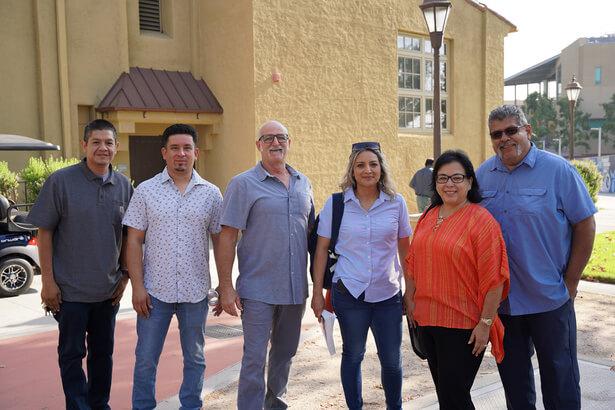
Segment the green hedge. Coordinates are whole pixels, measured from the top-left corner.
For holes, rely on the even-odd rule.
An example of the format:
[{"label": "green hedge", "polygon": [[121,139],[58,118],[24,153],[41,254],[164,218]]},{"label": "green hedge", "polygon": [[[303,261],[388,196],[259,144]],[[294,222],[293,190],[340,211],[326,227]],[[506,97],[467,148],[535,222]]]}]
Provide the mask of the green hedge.
[{"label": "green hedge", "polygon": [[594,203],[596,203],[598,198],[597,197],[599,191],[602,184],[602,176],[598,170],[596,164],[590,161],[584,161],[574,160],[570,162],[577,170],[583,179],[591,197]]},{"label": "green hedge", "polygon": [[12,201],[16,201],[16,196],[18,185],[19,185],[17,173],[11,171],[8,166],[8,163],[4,161],[0,161],[0,195],[4,196]]},{"label": "green hedge", "polygon": [[54,172],[62,168],[78,163],[80,161],[75,158],[68,159],[58,158],[60,159],[50,158],[46,160],[36,157],[29,158],[29,160],[25,168],[21,171],[20,175],[25,184],[27,202],[34,202],[36,199],[46,179]]}]

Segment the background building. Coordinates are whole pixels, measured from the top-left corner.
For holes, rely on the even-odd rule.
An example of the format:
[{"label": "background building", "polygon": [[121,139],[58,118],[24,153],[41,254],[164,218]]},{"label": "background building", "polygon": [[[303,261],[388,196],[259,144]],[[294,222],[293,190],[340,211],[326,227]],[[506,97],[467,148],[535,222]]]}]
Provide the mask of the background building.
[{"label": "background building", "polygon": [[[605,112],[601,104],[609,102],[615,93],[615,34],[611,34],[600,37],[579,38],[562,50],[560,54],[544,61],[505,79],[505,98],[509,103],[522,105],[527,96],[533,92],[539,92],[550,98],[566,98],[565,91],[566,86],[574,75],[583,88],[580,96],[582,100],[580,108],[586,113],[590,114],[589,127],[595,129],[601,128],[605,120]],[[594,132],[589,149],[574,146],[579,149],[578,155],[597,155],[598,133]],[[615,154],[615,148],[614,144],[602,144],[602,154]]]},{"label": "background building", "polygon": [[[412,207],[414,198],[406,182],[432,152],[432,57],[419,0],[358,1],[354,0],[186,0],[182,1],[162,0],[3,0],[0,4],[0,72],[0,132],[41,138],[60,145],[64,156],[80,156],[79,143],[84,123],[99,116],[111,120],[119,129],[121,147],[114,164],[137,182],[160,171],[158,136],[169,123],[182,122],[196,125],[201,136],[198,170],[205,178],[224,188],[232,176],[254,165],[259,157],[254,144],[256,128],[267,119],[277,118],[288,126],[292,141],[289,162],[311,177],[318,207],[337,186],[353,141],[379,140],[394,172],[393,179]],[[516,27],[481,4],[468,0],[454,0],[443,47],[443,148],[463,148],[477,164],[492,154],[486,126],[488,111],[502,102],[503,38]],[[13,169],[20,169],[28,156],[7,156]]]}]

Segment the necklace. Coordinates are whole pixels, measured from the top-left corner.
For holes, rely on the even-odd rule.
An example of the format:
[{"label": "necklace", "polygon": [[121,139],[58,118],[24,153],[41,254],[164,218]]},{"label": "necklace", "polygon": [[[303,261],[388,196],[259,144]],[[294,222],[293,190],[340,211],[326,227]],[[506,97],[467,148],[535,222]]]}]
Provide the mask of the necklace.
[{"label": "necklace", "polygon": [[468,202],[467,198],[462,204],[455,208],[453,210],[449,215],[443,216],[441,215],[442,207],[441,205],[438,211],[436,222],[433,227],[433,232],[436,232],[444,221],[447,218],[452,215],[458,210],[464,207]]}]

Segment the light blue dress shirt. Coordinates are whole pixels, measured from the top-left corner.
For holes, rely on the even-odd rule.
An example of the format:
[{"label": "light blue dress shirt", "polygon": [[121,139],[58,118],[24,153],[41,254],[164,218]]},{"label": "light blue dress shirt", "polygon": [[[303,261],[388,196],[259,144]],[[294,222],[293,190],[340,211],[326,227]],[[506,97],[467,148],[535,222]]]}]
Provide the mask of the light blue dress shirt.
[{"label": "light blue dress shirt", "polygon": [[497,156],[490,158],[479,167],[476,174],[483,198],[482,205],[486,207],[500,224],[508,252],[511,281],[508,298],[500,305],[500,313],[514,315],[530,314],[551,311],[563,305],[570,298],[562,276],[567,267],[572,241],[572,226],[597,212],[595,207],[579,174],[566,160],[551,153],[539,150],[532,144],[531,149],[518,167],[510,172]]},{"label": "light blue dress shirt", "polygon": [[256,166],[232,178],[224,195],[221,224],[239,229],[242,233],[237,248],[239,276],[237,280],[237,290],[239,297],[271,304],[303,304],[308,295],[307,282],[307,235],[308,219],[312,202],[312,190],[308,178],[288,165],[285,167],[290,174],[290,185],[288,189],[281,181],[267,172],[260,161]]},{"label": "light blue dress shirt", "polygon": [[[334,283],[341,279],[351,294],[357,299],[365,291],[364,301],[374,303],[389,299],[399,292],[400,286],[401,267],[398,258],[398,239],[408,237],[412,234],[406,203],[401,195],[391,196],[382,192],[367,212],[362,208],[352,189],[347,189],[344,194],[345,207],[335,251],[339,256],[333,278]],[[318,236],[331,238],[332,197],[329,197],[320,214],[320,221],[318,227]]]}]

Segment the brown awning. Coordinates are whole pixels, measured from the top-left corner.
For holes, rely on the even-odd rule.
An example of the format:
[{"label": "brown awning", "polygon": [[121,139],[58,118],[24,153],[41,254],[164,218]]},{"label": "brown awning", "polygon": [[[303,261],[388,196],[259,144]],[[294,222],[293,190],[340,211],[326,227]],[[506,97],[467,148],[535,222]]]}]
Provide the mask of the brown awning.
[{"label": "brown awning", "polygon": [[131,67],[128,73],[122,73],[118,79],[108,92],[96,109],[100,112],[119,111],[148,111],[171,112],[204,113],[222,113],[223,109],[216,98],[207,85],[202,79],[198,80],[189,72],[171,71]]}]

